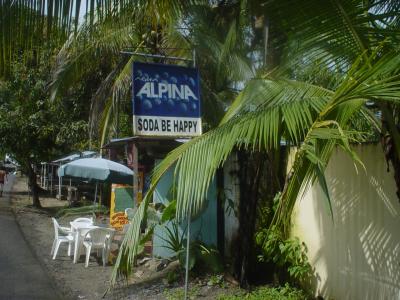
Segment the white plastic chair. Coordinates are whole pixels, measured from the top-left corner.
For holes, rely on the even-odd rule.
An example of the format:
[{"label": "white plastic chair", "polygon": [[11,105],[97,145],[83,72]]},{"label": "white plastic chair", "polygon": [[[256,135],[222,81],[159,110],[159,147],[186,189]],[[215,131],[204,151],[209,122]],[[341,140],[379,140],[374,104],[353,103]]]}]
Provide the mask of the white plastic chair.
[{"label": "white plastic chair", "polygon": [[78,218],[73,220],[73,222],[86,222],[92,224],[93,224],[93,220],[92,216],[91,218],[80,217]]},{"label": "white plastic chair", "polygon": [[111,247],[111,243],[114,235],[115,230],[107,228],[93,228],[88,231],[85,235],[84,239],[83,244],[86,249],[86,254],[85,267],[88,267],[89,260],[91,251],[95,249],[98,250],[102,249],[102,258],[103,266],[105,266],[109,253]]},{"label": "white plastic chair", "polygon": [[133,218],[135,214],[137,209],[135,208],[126,208],[125,210],[125,214],[127,217],[130,222]]},{"label": "white plastic chair", "polygon": [[59,248],[62,243],[67,242],[68,242],[68,256],[72,255],[71,254],[72,245],[74,241],[74,237],[72,233],[70,228],[60,226],[55,218],[52,218],[53,224],[54,226],[55,236],[52,247],[51,251],[51,255],[53,255],[53,260],[55,260]]}]

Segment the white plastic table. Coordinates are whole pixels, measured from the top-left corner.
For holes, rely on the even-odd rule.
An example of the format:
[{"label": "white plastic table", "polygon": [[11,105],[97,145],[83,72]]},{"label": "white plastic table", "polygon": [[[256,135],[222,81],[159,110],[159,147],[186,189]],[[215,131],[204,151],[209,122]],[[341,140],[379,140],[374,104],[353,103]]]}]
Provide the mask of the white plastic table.
[{"label": "white plastic table", "polygon": [[83,244],[83,240],[86,234],[90,229],[99,228],[108,228],[108,229],[110,233],[110,238],[108,248],[109,251],[114,234],[115,230],[109,227],[108,225],[104,224],[94,225],[93,223],[89,222],[77,222],[71,221],[73,222],[70,222],[72,232],[75,236],[74,252],[73,263],[77,263],[79,257],[80,257]]},{"label": "white plastic table", "polygon": [[91,223],[87,222],[77,222],[71,221],[73,222],[70,222],[72,232],[74,233],[75,237],[74,252],[73,263],[77,263],[78,259],[80,256],[80,250],[82,247],[83,243],[83,239],[85,235],[89,230],[94,228],[98,228],[100,226],[96,226]]}]

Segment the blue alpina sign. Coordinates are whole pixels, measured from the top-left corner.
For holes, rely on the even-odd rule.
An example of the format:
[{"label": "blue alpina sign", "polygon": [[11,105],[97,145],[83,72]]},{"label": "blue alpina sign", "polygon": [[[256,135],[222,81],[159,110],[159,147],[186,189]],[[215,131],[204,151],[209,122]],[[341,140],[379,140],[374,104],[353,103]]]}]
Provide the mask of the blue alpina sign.
[{"label": "blue alpina sign", "polygon": [[199,90],[199,77],[197,69],[171,65],[142,63],[138,62],[134,62],[133,67],[133,121],[134,135],[187,137],[201,135],[202,128],[201,123],[201,106]]}]

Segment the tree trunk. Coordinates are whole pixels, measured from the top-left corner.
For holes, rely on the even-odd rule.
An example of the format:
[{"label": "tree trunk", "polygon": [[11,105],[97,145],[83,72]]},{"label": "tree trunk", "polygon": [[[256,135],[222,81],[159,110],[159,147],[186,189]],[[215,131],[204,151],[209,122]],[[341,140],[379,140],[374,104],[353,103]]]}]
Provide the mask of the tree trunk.
[{"label": "tree trunk", "polygon": [[400,134],[399,130],[392,113],[393,109],[388,105],[384,103],[380,105],[383,117],[382,122],[382,140],[381,140],[387,162],[388,167],[387,168],[389,172],[389,162],[391,160],[394,171],[394,177],[396,184],[397,189],[396,193],[400,202]]},{"label": "tree trunk", "polygon": [[224,177],[223,168],[219,168],[216,173],[217,191],[217,244],[218,250],[222,258],[223,256],[224,258],[225,250],[225,223],[224,216],[225,218],[224,199]]},{"label": "tree trunk", "polygon": [[39,198],[39,186],[38,188],[36,177],[37,179],[36,173],[32,167],[30,163],[29,163],[27,167],[28,183],[30,190],[32,194],[32,203],[33,207],[40,208],[42,207]]},{"label": "tree trunk", "polygon": [[247,288],[249,285],[249,276],[253,268],[255,261],[254,237],[257,213],[258,193],[263,164],[260,153],[252,155],[243,151],[239,151],[240,174],[241,190],[241,194],[239,206],[239,223],[238,254],[235,263],[235,275],[239,282],[241,287]]}]

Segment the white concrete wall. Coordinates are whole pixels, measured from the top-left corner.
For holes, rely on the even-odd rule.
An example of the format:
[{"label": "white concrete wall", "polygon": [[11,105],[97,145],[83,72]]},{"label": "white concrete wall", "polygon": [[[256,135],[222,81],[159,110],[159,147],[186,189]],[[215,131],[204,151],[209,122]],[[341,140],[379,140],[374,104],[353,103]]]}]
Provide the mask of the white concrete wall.
[{"label": "white concrete wall", "polygon": [[317,183],[308,191],[303,199],[299,201],[295,211],[293,221],[294,225],[293,234],[299,236],[307,245],[309,259],[316,271],[316,292],[326,299],[349,300],[361,300],[400,299],[400,204],[395,193],[396,189],[392,170],[388,173],[381,145],[368,145],[355,146],[356,151],[366,167],[366,172],[360,166],[357,173],[354,167],[354,163],[348,155],[339,150],[335,150],[326,171],[326,177],[333,203],[334,220],[333,223],[324,204],[324,196]]}]

